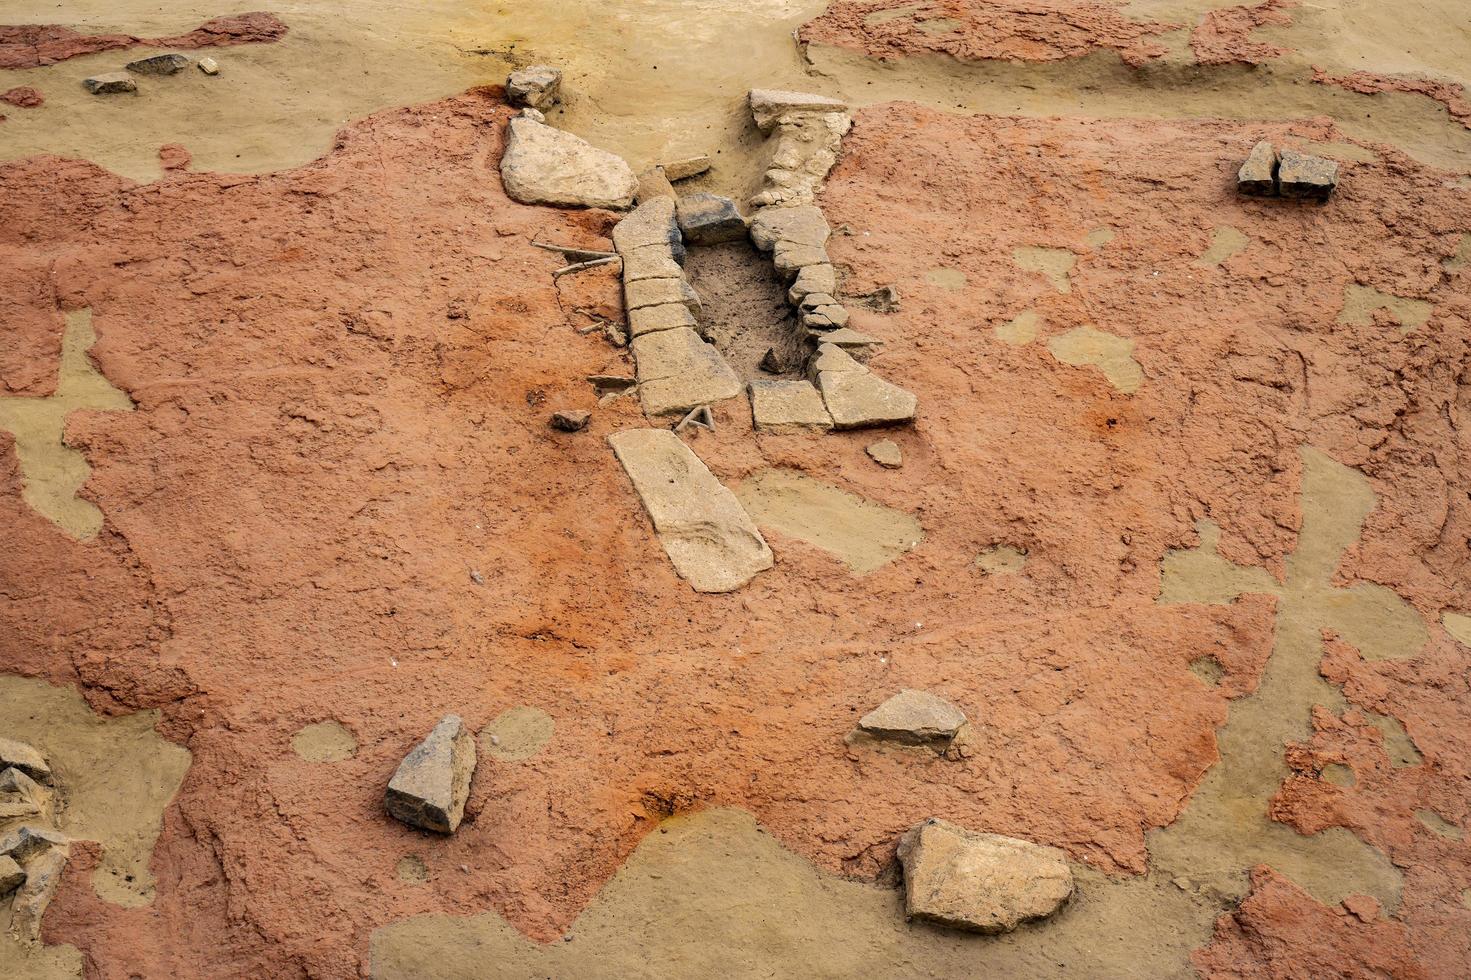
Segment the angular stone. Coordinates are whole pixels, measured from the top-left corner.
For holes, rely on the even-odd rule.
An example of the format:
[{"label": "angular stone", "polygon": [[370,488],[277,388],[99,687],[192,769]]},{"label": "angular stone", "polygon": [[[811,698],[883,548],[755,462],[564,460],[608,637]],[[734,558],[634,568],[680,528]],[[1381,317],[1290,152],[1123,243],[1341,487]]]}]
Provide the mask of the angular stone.
[{"label": "angular stone", "polygon": [[833,327],[843,328],[848,323],[849,317],[845,308],[840,305],[834,303],[817,306],[811,311],[816,315],[824,317]]},{"label": "angular stone", "polygon": [[643,246],[619,253],[622,259],[622,277],[625,284],[646,279],[677,279],[683,277],[683,270],[676,261],[670,247],[663,243]]},{"label": "angular stone", "polygon": [[616,155],[592,146],[578,137],[524,117],[509,120],[507,144],[501,162],[501,175],[507,194],[520,203],[625,209],[631,206],[638,182],[628,164]]},{"label": "angular stone", "polygon": [[48,795],[45,789],[20,769],[12,766],[0,771],[0,820],[40,816],[46,808]]},{"label": "angular stone", "polygon": [[1276,150],[1269,141],[1261,141],[1254,146],[1250,154],[1238,171],[1238,191],[1242,194],[1252,196],[1274,196],[1277,192],[1276,182],[1277,158]]},{"label": "angular stone", "polygon": [[127,63],[124,67],[129,71],[137,74],[154,75],[171,75],[183,70],[191,64],[191,59],[183,54],[173,53],[168,53],[148,57]]},{"label": "angular stone", "polygon": [[[903,689],[860,719],[859,728],[876,737],[907,744],[921,744],[952,739],[966,721],[966,716],[955,706],[946,700],[926,691]],[[897,455],[897,448],[891,441],[888,445]]]},{"label": "angular stone", "polygon": [[41,920],[60,883],[62,873],[69,858],[69,847],[58,847],[39,853],[24,864],[26,878],[12,898],[11,933],[29,942],[34,942],[40,939]]},{"label": "angular stone", "polygon": [[883,343],[880,339],[849,328],[842,328],[827,332],[822,335],[821,342],[835,345],[848,350],[854,350],[872,347]]},{"label": "angular stone", "polygon": [[913,420],[917,407],[917,399],[913,394],[868,372],[838,371],[821,371],[817,379],[817,385],[823,396],[824,402],[838,429],[849,429],[899,424]]},{"label": "angular stone", "polygon": [[641,203],[615,226],[611,236],[615,249],[621,254],[640,247],[659,244],[667,245],[678,261],[683,261],[682,239],[675,218],[675,202],[673,198],[656,197]]},{"label": "angular stone", "polygon": [[758,128],[764,133],[770,132],[782,115],[795,111],[844,112],[847,108],[846,102],[820,95],[782,90],[753,89],[749,92],[748,101],[753,118]]},{"label": "angular stone", "polygon": [[836,325],[826,316],[807,309],[801,314],[801,325],[809,330],[809,335],[822,334],[837,329]]},{"label": "angular stone", "polygon": [[706,155],[700,155],[663,163],[662,167],[667,177],[671,181],[683,180],[706,172],[711,168],[712,160]]},{"label": "angular stone", "polygon": [[89,93],[96,95],[115,94],[136,92],[137,86],[133,78],[124,72],[113,72],[96,75],[85,79],[82,83]]},{"label": "angular stone", "polygon": [[809,265],[802,268],[788,291],[788,302],[794,305],[800,305],[806,296],[816,294],[834,296],[836,292],[836,275],[832,265]]},{"label": "angular stone", "polygon": [[528,106],[541,110],[546,110],[560,101],[562,70],[550,66],[538,65],[512,71],[507,78],[506,87],[507,98],[511,105]]},{"label": "angular stone", "polygon": [[8,856],[0,856],[0,897],[7,895],[21,885],[26,879],[26,873],[15,860]]},{"label": "angular stone", "polygon": [[696,328],[696,320],[688,307],[680,303],[669,303],[661,305],[636,308],[629,311],[628,319],[631,336],[636,337],[662,330],[674,329],[682,327]]},{"label": "angular stone", "polygon": [[214,76],[219,74],[220,70],[218,63],[213,57],[201,57],[197,63],[199,70],[203,73],[209,76]]},{"label": "angular stone", "polygon": [[895,469],[902,467],[902,454],[899,447],[889,439],[874,442],[866,447],[866,453],[877,463],[884,468]]},{"label": "angular stone", "polygon": [[754,427],[757,431],[775,433],[791,433],[812,430],[829,430],[832,426],[832,421],[816,388],[809,381],[773,380],[758,379],[748,382]]},{"label": "angular stone", "polygon": [[799,303],[799,307],[805,309],[835,304],[835,300],[831,295],[825,292],[811,292],[804,296]]},{"label": "angular stone", "polygon": [[701,244],[715,244],[743,239],[746,235],[746,222],[739,212],[735,202],[729,198],[707,193],[695,193],[678,198],[676,208],[678,225],[686,241]]},{"label": "angular stone", "polygon": [[786,280],[791,281],[804,267],[830,264],[830,259],[824,248],[779,241],[774,250],[772,259],[774,268]]},{"label": "angular stone", "polygon": [[780,352],[774,347],[770,347],[764,354],[759,366],[762,371],[773,374],[783,374],[790,368],[786,360]]},{"label": "angular stone", "polygon": [[17,768],[31,778],[48,784],[52,778],[52,771],[42,754],[29,744],[12,739],[0,737],[0,766]]},{"label": "angular stone", "polygon": [[1059,909],[1075,891],[1072,873],[1061,850],[1001,835],[974,832],[932,817],[905,833],[898,844],[898,857],[903,867],[906,914],[909,918],[987,934],[1009,933],[1020,924],[1047,917]]},{"label": "angular stone", "polygon": [[706,466],[674,433],[664,429],[624,430],[609,436],[609,443],[630,478],[677,573],[698,592],[715,593],[735,591],[774,563],[770,549],[736,497],[714,477]]},{"label": "angular stone", "polygon": [[35,855],[54,848],[67,849],[70,841],[59,832],[43,827],[32,825],[24,825],[0,839],[0,855],[8,855],[23,864],[27,864]]},{"label": "angular stone", "polygon": [[844,372],[865,373],[869,369],[855,360],[845,351],[836,345],[822,343],[809,360],[807,368],[808,378],[816,380],[822,373],[840,373]]},{"label": "angular stone", "polygon": [[[761,251],[771,251],[781,242],[822,248],[830,238],[830,229],[825,217],[818,207],[808,206],[770,207],[759,209],[752,218],[750,232],[752,241]],[[831,293],[833,289],[824,290]]]},{"label": "angular stone", "polygon": [[635,195],[636,202],[641,204],[658,197],[676,198],[676,194],[662,167],[657,166],[644,171],[638,175],[638,185]]},{"label": "angular stone", "polygon": [[624,283],[625,307],[629,312],[645,307],[673,304],[683,305],[697,318],[703,310],[698,296],[690,285],[681,278],[661,278],[632,281]]},{"label": "angular stone", "polygon": [[714,346],[703,341],[693,329],[679,328],[650,333],[634,338],[631,344],[636,360],[640,398],[645,414],[652,417],[686,412],[695,407],[734,397],[742,393],[742,384]]},{"label": "angular stone", "polygon": [[388,785],[384,800],[385,807],[390,816],[410,825],[445,834],[453,833],[462,820],[476,762],[474,739],[458,715],[448,714],[441,719],[427,737],[405,756]]},{"label": "angular stone", "polygon": [[1334,160],[1301,153],[1290,149],[1283,149],[1280,154],[1277,176],[1278,191],[1283,197],[1326,201],[1335,190],[1338,182],[1339,164]]},{"label": "angular stone", "polygon": [[555,429],[565,432],[577,432],[587,427],[592,413],[584,410],[561,410],[553,413],[550,420],[550,425]]}]

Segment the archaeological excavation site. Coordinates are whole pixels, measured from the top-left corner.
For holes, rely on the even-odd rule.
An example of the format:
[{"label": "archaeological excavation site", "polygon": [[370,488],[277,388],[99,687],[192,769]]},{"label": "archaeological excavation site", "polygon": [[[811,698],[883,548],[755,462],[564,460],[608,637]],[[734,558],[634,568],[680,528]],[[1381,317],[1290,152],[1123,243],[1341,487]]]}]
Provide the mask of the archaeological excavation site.
[{"label": "archaeological excavation site", "polygon": [[1471,975],[1471,5],[1462,0],[544,0],[3,0],[0,4],[0,980],[1464,980]]}]

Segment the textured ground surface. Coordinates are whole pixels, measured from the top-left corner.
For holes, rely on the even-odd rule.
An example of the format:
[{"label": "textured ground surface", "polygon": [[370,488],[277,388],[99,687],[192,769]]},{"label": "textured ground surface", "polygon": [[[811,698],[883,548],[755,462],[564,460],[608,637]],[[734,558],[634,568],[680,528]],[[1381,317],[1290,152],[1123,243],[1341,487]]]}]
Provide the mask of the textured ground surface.
[{"label": "textured ground surface", "polygon": [[[778,564],[736,595],[698,596],[674,576],[603,436],[642,421],[630,396],[599,407],[584,375],[632,373],[582,312],[617,315],[617,279],[600,271],[552,282],[559,259],[530,240],[606,247],[612,214],[525,208],[505,198],[496,173],[505,109],[489,89],[383,112],[343,127],[322,159],[296,166],[288,140],[259,150],[255,175],[175,170],[141,184],[78,158],[23,154],[0,167],[0,271],[0,400],[53,396],[68,317],[90,309],[93,363],[133,411],[72,410],[64,436],[92,467],[81,494],[104,518],[94,538],[77,540],[29,505],[11,435],[0,430],[0,670],[75,687],[101,716],[158,710],[156,732],[193,756],[152,848],[152,893],[124,903],[95,880],[118,856],[81,847],[46,922],[45,941],[74,946],[91,976],[561,975],[690,975],[718,961],[737,976],[773,965],[803,975],[1123,975],[1460,977],[1471,971],[1471,634],[1454,615],[1471,610],[1465,363],[1471,351],[1471,201],[1461,125],[1426,97],[1305,84],[1313,108],[1385,107],[1376,144],[1353,122],[1055,118],[1060,102],[989,116],[867,99],[823,198],[848,294],[897,285],[898,313],[855,312],[855,325],[888,341],[874,366],[920,396],[919,422],[896,433],[904,468],[886,471],[863,453],[873,435],[752,436],[744,404],[728,402],[690,446],[730,485],[774,467],[793,469],[918,519],[921,544],[862,578],[824,550],[768,530]],[[932,104],[984,77],[930,57],[1039,59],[1083,78],[1091,58],[1209,61],[1195,45],[1151,55],[1162,23],[1225,32],[1242,15],[1198,3],[1042,5],[1045,47],[1006,48],[1015,4],[932,4],[978,47],[950,51],[840,2],[803,34],[829,88],[863,85],[853,58],[881,55],[873,88]],[[1080,897],[1059,919],[998,942],[906,929],[887,883],[897,833],[928,815],[1061,847],[1079,864]],[[447,709],[491,731],[461,831],[429,841],[382,816],[381,789],[400,757]],[[901,686],[936,690],[968,712],[974,738],[950,758],[845,743],[856,719]],[[1238,199],[1231,178],[1247,148],[1264,136],[1342,158],[1344,188],[1325,208]],[[1211,823],[1213,765],[1235,752],[1268,793],[1229,821]],[[1435,64],[1325,56],[1331,73],[1431,74]],[[587,433],[552,434],[545,419],[554,408],[596,409]],[[156,131],[122,137],[118,121],[88,124],[136,161]],[[1182,552],[1204,558],[1173,592],[1167,572]],[[1232,716],[1281,725],[1254,743]],[[1226,75],[1195,112],[1228,101],[1236,83]],[[1322,855],[1380,856],[1363,875]],[[421,83],[464,89],[461,65]],[[287,36],[239,52],[294,50]],[[1366,582],[1393,593],[1364,606]],[[1274,684],[1285,664],[1307,681]]]}]

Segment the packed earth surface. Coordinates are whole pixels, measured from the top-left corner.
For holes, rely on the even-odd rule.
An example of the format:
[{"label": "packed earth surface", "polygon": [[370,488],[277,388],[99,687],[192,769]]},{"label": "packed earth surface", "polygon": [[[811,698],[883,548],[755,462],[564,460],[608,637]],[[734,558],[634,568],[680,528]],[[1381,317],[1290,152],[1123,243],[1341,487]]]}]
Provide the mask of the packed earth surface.
[{"label": "packed earth surface", "polygon": [[[1460,0],[883,0],[376,2],[10,0],[0,15],[0,863],[0,968],[2,977],[624,978],[745,977],[1471,977],[1471,28]],[[1238,171],[1260,143],[1337,171],[1327,200],[1242,194]],[[598,208],[535,199],[563,166],[596,166]],[[561,91],[528,96],[507,74],[556,65]],[[958,856],[918,842],[934,826],[953,830]],[[57,839],[3,838],[24,820]]]}]

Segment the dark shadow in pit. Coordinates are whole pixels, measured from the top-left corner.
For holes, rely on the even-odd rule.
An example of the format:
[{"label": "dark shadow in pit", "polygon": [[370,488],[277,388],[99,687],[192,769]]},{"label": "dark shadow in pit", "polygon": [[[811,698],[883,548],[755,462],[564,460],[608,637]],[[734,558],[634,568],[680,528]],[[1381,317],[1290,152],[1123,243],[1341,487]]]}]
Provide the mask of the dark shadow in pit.
[{"label": "dark shadow in pit", "polygon": [[[747,240],[689,247],[685,264],[685,274],[702,302],[701,328],[742,380],[800,376],[806,352],[798,336],[794,314],[786,299],[786,289],[767,257],[758,252]],[[763,369],[763,362],[769,350],[776,350],[778,371]]]}]

